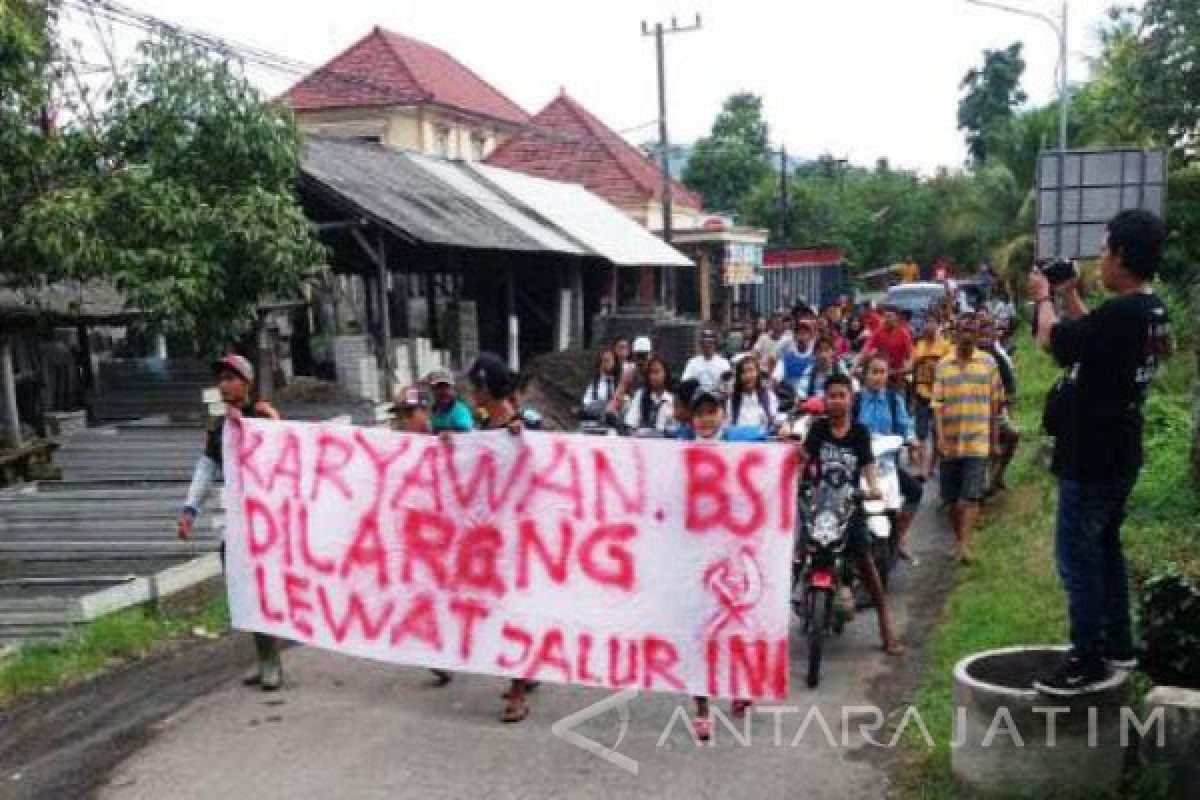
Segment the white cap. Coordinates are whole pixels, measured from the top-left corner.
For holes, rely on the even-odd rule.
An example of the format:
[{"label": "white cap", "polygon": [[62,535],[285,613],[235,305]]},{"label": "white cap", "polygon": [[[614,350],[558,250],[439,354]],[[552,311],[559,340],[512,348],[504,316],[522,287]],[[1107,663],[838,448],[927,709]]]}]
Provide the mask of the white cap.
[{"label": "white cap", "polygon": [[634,354],[645,353],[651,353],[653,349],[652,343],[649,337],[645,336],[640,336],[634,339],[632,346],[632,351]]}]

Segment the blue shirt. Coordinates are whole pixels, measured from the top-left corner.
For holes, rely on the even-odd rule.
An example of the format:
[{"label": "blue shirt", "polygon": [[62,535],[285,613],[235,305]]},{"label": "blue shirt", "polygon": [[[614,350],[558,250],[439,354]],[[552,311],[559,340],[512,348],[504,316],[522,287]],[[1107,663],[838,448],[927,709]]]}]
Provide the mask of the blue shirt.
[{"label": "blue shirt", "polygon": [[[857,421],[864,425],[872,434],[883,435],[899,435],[908,440],[915,437],[915,425],[908,412],[903,398],[895,396],[893,400],[888,400],[892,390],[875,391],[864,388],[860,393],[860,407]],[[894,404],[895,410],[895,420],[893,421],[892,408]]]},{"label": "blue shirt", "polygon": [[690,424],[680,423],[675,432],[675,438],[684,441],[694,441],[697,437],[694,429]]},{"label": "blue shirt", "polygon": [[430,419],[431,428],[435,433],[443,431],[462,432],[470,432],[475,428],[470,410],[462,401],[456,399],[448,409],[434,409]]}]

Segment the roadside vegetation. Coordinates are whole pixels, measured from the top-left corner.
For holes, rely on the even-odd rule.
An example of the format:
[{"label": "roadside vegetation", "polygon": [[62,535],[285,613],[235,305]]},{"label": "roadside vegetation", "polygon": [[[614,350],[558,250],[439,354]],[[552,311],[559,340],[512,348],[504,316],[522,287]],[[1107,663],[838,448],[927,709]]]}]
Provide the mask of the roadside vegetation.
[{"label": "roadside vegetation", "polygon": [[221,592],[193,607],[163,613],[147,606],[128,609],[79,626],[62,642],[31,644],[0,660],[0,709],[33,694],[67,687],[130,662],[162,651],[183,640],[193,637],[215,637],[228,629],[228,610],[226,596]]},{"label": "roadside vegetation", "polygon": [[[1025,324],[1016,348],[1018,383],[1017,415],[1023,440],[1008,477],[1009,491],[987,504],[977,540],[975,563],[961,571],[930,642],[930,660],[922,683],[908,701],[919,708],[936,746],[930,751],[919,734],[906,739],[910,750],[898,773],[903,797],[930,800],[965,796],[952,780],[950,747],[953,721],[953,667],[959,659],[979,651],[1008,645],[1064,642],[1066,637],[1065,599],[1055,568],[1053,549],[1054,511],[1054,479],[1046,467],[1048,453],[1040,435],[1042,407],[1046,393],[1060,372],[1049,358],[1034,347]],[[1135,592],[1133,600],[1136,614],[1141,585],[1172,563],[1194,577],[1200,577],[1200,505],[1190,477],[1190,461],[1196,357],[1189,309],[1168,292],[1178,349],[1159,374],[1146,408],[1146,462],[1131,500],[1123,537]],[[1125,797],[1154,797],[1140,791]]]}]

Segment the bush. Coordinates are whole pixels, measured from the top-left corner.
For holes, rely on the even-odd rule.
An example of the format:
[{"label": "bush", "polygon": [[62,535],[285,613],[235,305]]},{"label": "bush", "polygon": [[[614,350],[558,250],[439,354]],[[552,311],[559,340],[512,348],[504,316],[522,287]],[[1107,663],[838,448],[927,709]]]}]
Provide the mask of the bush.
[{"label": "bush", "polygon": [[1182,572],[1178,565],[1172,564],[1144,584],[1141,601],[1141,624],[1143,636],[1143,670],[1155,683],[1200,690],[1200,591],[1193,580]]}]

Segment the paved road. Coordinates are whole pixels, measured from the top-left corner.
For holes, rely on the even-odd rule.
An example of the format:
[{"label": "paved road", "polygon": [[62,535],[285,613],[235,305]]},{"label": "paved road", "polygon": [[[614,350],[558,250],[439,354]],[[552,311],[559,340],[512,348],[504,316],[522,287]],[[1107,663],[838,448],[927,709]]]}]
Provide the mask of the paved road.
[{"label": "paved road", "polygon": [[[850,746],[831,747],[814,721],[796,746],[792,742],[814,702],[840,739],[842,707],[870,705],[880,699],[876,687],[899,667],[879,651],[874,613],[859,614],[842,637],[832,642],[821,688],[809,692],[803,682],[804,645],[794,636],[791,712],[753,715],[749,746],[743,746],[718,724],[713,746],[697,746],[679,723],[659,746],[677,704],[690,711],[688,697],[644,694],[629,705],[631,724],[618,750],[639,763],[634,776],[552,735],[552,723],[609,695],[604,691],[545,684],[533,697],[533,713],[523,724],[508,727],[497,722],[504,680],[462,675],[446,688],[431,688],[427,671],[353,659],[313,649],[295,647],[285,654],[289,686],[273,697],[230,684],[199,699],[160,724],[152,741],[116,769],[98,795],[109,800],[155,799],[196,800],[421,797],[662,797],[699,798],[735,796],[856,799],[885,797],[888,788],[875,747],[865,746],[855,732],[865,717],[852,716]],[[902,629],[914,636],[912,607],[918,604],[925,583],[942,583],[947,541],[927,503],[914,538],[922,563],[914,569],[903,567],[892,591]],[[617,739],[618,715],[610,712],[584,723],[578,731],[607,745]]]}]

